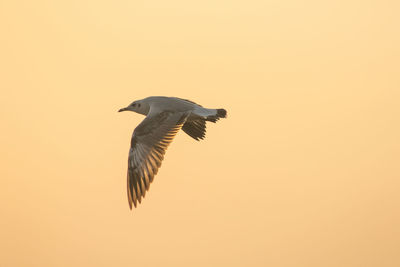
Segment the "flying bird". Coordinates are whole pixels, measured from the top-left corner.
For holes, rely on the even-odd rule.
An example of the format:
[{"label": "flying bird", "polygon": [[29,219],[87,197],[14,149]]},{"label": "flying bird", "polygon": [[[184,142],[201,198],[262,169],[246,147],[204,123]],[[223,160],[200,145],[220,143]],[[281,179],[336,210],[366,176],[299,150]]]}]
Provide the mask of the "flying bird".
[{"label": "flying bird", "polygon": [[137,202],[141,203],[142,197],[144,198],[149,187],[160,166],[167,148],[179,130],[181,129],[192,138],[198,141],[205,138],[206,126],[207,121],[215,123],[221,118],[226,118],[227,113],[225,109],[211,109],[205,108],[189,100],[173,97],[153,96],[138,100],[133,102],[128,106],[119,110],[119,112],[126,111],[132,111],[146,116],[144,120],[136,127],[132,135],[128,160],[127,183],[127,190],[129,206],[132,210],[132,205],[137,206]]}]

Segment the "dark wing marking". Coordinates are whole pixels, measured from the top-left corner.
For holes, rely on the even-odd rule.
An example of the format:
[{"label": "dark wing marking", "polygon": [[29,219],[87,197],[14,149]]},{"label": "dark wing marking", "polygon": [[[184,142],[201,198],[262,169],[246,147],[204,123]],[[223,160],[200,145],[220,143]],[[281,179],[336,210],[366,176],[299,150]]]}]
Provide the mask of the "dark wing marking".
[{"label": "dark wing marking", "polygon": [[133,133],[131,141],[131,147],[129,152],[127,182],[127,190],[130,209],[132,209],[132,202],[135,207],[137,206],[137,201],[140,203],[151,183],[161,165],[166,150],[168,146],[172,141],[176,134],[182,127],[186,120],[189,114],[187,113],[173,113],[169,111],[165,111],[155,115],[147,116],[136,128]]},{"label": "dark wing marking", "polygon": [[196,140],[204,139],[205,138],[206,130],[206,121],[202,119],[197,119],[199,120],[189,121],[185,122],[185,123],[182,128],[183,131],[191,137],[195,139]]}]

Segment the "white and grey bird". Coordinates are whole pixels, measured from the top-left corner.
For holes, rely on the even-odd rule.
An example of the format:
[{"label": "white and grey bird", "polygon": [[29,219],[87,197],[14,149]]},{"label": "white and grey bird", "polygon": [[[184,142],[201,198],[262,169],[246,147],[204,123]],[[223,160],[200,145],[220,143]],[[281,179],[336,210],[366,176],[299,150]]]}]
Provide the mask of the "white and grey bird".
[{"label": "white and grey bird", "polygon": [[206,131],[206,121],[215,122],[221,118],[225,118],[227,113],[225,109],[211,109],[205,108],[191,101],[179,98],[173,97],[152,96],[141,100],[134,101],[128,106],[119,110],[119,112],[126,111],[133,111],[140,114],[146,115],[145,119],[136,127],[132,135],[128,159],[127,188],[129,206],[132,210],[132,204],[136,207],[138,202],[140,203],[150,185],[160,166],[167,148],[177,133],[181,128],[188,135],[198,141],[204,139]]}]

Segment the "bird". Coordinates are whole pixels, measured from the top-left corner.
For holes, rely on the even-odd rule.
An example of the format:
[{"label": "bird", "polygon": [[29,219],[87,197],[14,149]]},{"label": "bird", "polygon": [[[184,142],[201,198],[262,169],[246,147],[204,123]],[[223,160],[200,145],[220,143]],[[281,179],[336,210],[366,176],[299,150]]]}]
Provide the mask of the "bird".
[{"label": "bird", "polygon": [[143,99],[134,101],[126,107],[118,110],[117,112],[130,111],[147,116],[134,130],[131,139],[128,159],[127,182],[127,189],[128,201],[130,210],[142,201],[160,167],[166,151],[176,134],[181,129],[192,138],[198,141],[205,139],[206,129],[206,122],[216,122],[221,118],[227,118],[227,112],[224,108],[213,109],[205,108],[198,104],[189,100],[176,97],[156,96],[151,96]]}]

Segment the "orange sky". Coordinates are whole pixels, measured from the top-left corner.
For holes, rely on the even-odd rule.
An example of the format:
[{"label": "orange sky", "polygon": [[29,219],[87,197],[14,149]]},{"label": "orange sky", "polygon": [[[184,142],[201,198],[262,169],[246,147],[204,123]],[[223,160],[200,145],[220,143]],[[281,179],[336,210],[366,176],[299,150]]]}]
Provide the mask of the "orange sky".
[{"label": "orange sky", "polygon": [[[400,122],[400,25],[398,1],[256,1],[160,1],[60,1],[4,1],[0,3],[0,114],[1,118],[0,191],[0,266],[97,266],[272,266],[277,267],[400,266],[400,195]],[[131,113],[117,113],[118,109],[133,101],[152,95],[176,96],[190,99],[210,108],[226,108],[229,118],[209,126],[206,140],[197,142],[180,132],[168,150],[162,166],[142,204],[133,213],[129,210],[126,193],[126,168],[131,132],[144,117]]]}]

